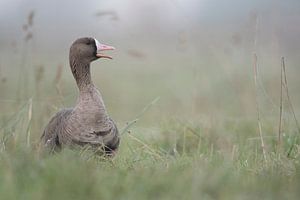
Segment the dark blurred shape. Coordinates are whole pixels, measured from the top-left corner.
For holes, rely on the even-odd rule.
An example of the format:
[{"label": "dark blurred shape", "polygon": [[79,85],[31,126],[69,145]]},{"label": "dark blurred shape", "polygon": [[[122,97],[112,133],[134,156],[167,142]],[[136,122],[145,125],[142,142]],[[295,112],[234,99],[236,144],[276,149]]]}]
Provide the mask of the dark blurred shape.
[{"label": "dark blurred shape", "polygon": [[44,70],[45,72],[44,67],[43,65],[39,65],[35,70],[35,77],[36,83],[40,83],[41,81],[44,77]]},{"label": "dark blurred shape", "polygon": [[132,57],[140,59],[145,59],[146,58],[146,54],[145,54],[142,52],[138,50],[133,49],[129,49],[128,51],[127,49],[127,54],[131,56]]},{"label": "dark blurred shape", "polygon": [[109,17],[110,20],[118,21],[119,20],[119,16],[118,15],[115,11],[111,10],[106,10],[108,11],[99,11],[95,13],[95,16],[101,18],[105,17]]},{"label": "dark blurred shape", "polygon": [[1,80],[1,81],[3,84],[6,83],[7,79],[6,77],[2,77]]},{"label": "dark blurred shape", "polygon": [[233,45],[238,46],[242,43],[242,38],[240,34],[238,33],[234,33],[232,36],[231,40]]},{"label": "dark blurred shape", "polygon": [[27,19],[28,19],[28,25],[29,27],[33,26],[33,22],[35,14],[34,10],[30,11],[30,12]]},{"label": "dark blurred shape", "polygon": [[27,43],[30,39],[34,38],[33,37],[33,34],[30,32],[28,32],[25,37],[26,38],[24,38]]},{"label": "dark blurred shape", "polygon": [[22,26],[22,29],[26,35],[24,39],[27,42],[31,39],[33,38],[33,33],[32,35],[31,29],[33,25],[34,15],[35,17],[35,13],[33,10],[29,12],[27,19],[27,23]]}]

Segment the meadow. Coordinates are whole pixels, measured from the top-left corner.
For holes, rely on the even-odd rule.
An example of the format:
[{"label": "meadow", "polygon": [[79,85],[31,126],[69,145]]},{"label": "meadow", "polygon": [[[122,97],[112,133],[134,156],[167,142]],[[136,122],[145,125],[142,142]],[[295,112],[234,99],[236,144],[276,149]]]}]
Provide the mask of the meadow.
[{"label": "meadow", "polygon": [[[255,32],[241,44],[238,35],[225,36],[230,33],[225,31],[221,38],[211,35],[217,40],[205,40],[212,30],[182,32],[157,38],[153,36],[147,40],[141,35],[137,42],[140,48],[132,47],[121,37],[111,40],[118,50],[112,53],[114,57],[113,61],[101,60],[92,64],[93,81],[101,91],[109,113],[116,122],[121,133],[121,144],[117,155],[111,159],[95,155],[88,149],[73,150],[67,149],[52,155],[41,154],[39,143],[43,129],[53,114],[63,107],[71,107],[76,101],[77,89],[68,65],[68,55],[69,41],[54,47],[59,49],[59,53],[42,53],[38,43],[42,40],[41,31],[34,21],[39,15],[32,11],[28,15],[17,42],[5,43],[7,48],[1,48],[2,54],[0,65],[0,199],[75,199],[231,199],[298,199],[300,195],[300,128],[298,124],[300,103],[297,56],[292,53],[283,58],[279,52],[261,41],[268,36],[263,34],[265,29],[261,27],[261,35],[255,36]],[[204,39],[194,40],[201,33]],[[103,40],[111,38],[105,34]],[[253,30],[257,25],[254,19]],[[253,16],[249,16],[251,25]]]}]

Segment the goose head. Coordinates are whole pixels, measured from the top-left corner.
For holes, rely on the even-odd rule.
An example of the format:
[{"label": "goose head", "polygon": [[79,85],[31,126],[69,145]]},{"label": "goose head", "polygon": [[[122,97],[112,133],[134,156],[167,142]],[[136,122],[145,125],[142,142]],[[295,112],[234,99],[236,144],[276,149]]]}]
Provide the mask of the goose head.
[{"label": "goose head", "polygon": [[116,49],[115,48],[111,46],[100,43],[99,41],[94,38],[84,37],[86,38],[80,38],[75,41],[71,46],[70,51],[70,58],[76,58],[76,60],[80,60],[82,62],[86,61],[87,63],[91,62],[100,58],[105,58],[112,59],[112,57],[107,55],[103,54],[103,51],[112,50]]}]

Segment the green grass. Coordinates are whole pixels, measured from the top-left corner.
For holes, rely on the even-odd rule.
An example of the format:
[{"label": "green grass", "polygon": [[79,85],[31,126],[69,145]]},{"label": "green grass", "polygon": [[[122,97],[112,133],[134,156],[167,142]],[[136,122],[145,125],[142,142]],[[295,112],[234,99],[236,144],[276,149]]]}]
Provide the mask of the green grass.
[{"label": "green grass", "polygon": [[297,143],[291,155],[287,158],[287,151],[293,143],[293,137],[284,135],[284,143],[280,152],[276,145],[276,137],[266,137],[267,149],[267,160],[264,161],[256,131],[256,122],[244,120],[224,120],[210,125],[204,121],[197,123],[185,122],[178,119],[170,119],[162,121],[158,127],[148,128],[133,125],[131,132],[123,134],[121,146],[117,156],[112,159],[107,159],[94,156],[92,152],[66,149],[62,152],[54,155],[40,155],[38,145],[38,137],[32,138],[28,146],[26,135],[29,129],[23,127],[28,127],[28,103],[7,122],[2,130],[6,139],[2,140],[0,158],[0,193],[1,199],[141,199],[298,199],[300,182],[300,147]]}]

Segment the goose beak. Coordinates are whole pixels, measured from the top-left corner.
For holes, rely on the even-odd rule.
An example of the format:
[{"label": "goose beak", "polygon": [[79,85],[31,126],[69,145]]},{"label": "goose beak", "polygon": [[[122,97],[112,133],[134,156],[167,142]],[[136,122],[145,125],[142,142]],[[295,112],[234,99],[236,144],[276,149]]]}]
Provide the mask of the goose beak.
[{"label": "goose beak", "polygon": [[96,57],[101,58],[105,58],[112,59],[112,57],[104,54],[101,52],[109,50],[114,50],[116,49],[112,46],[107,45],[103,44],[102,44],[95,39],[96,46],[97,48]]}]

